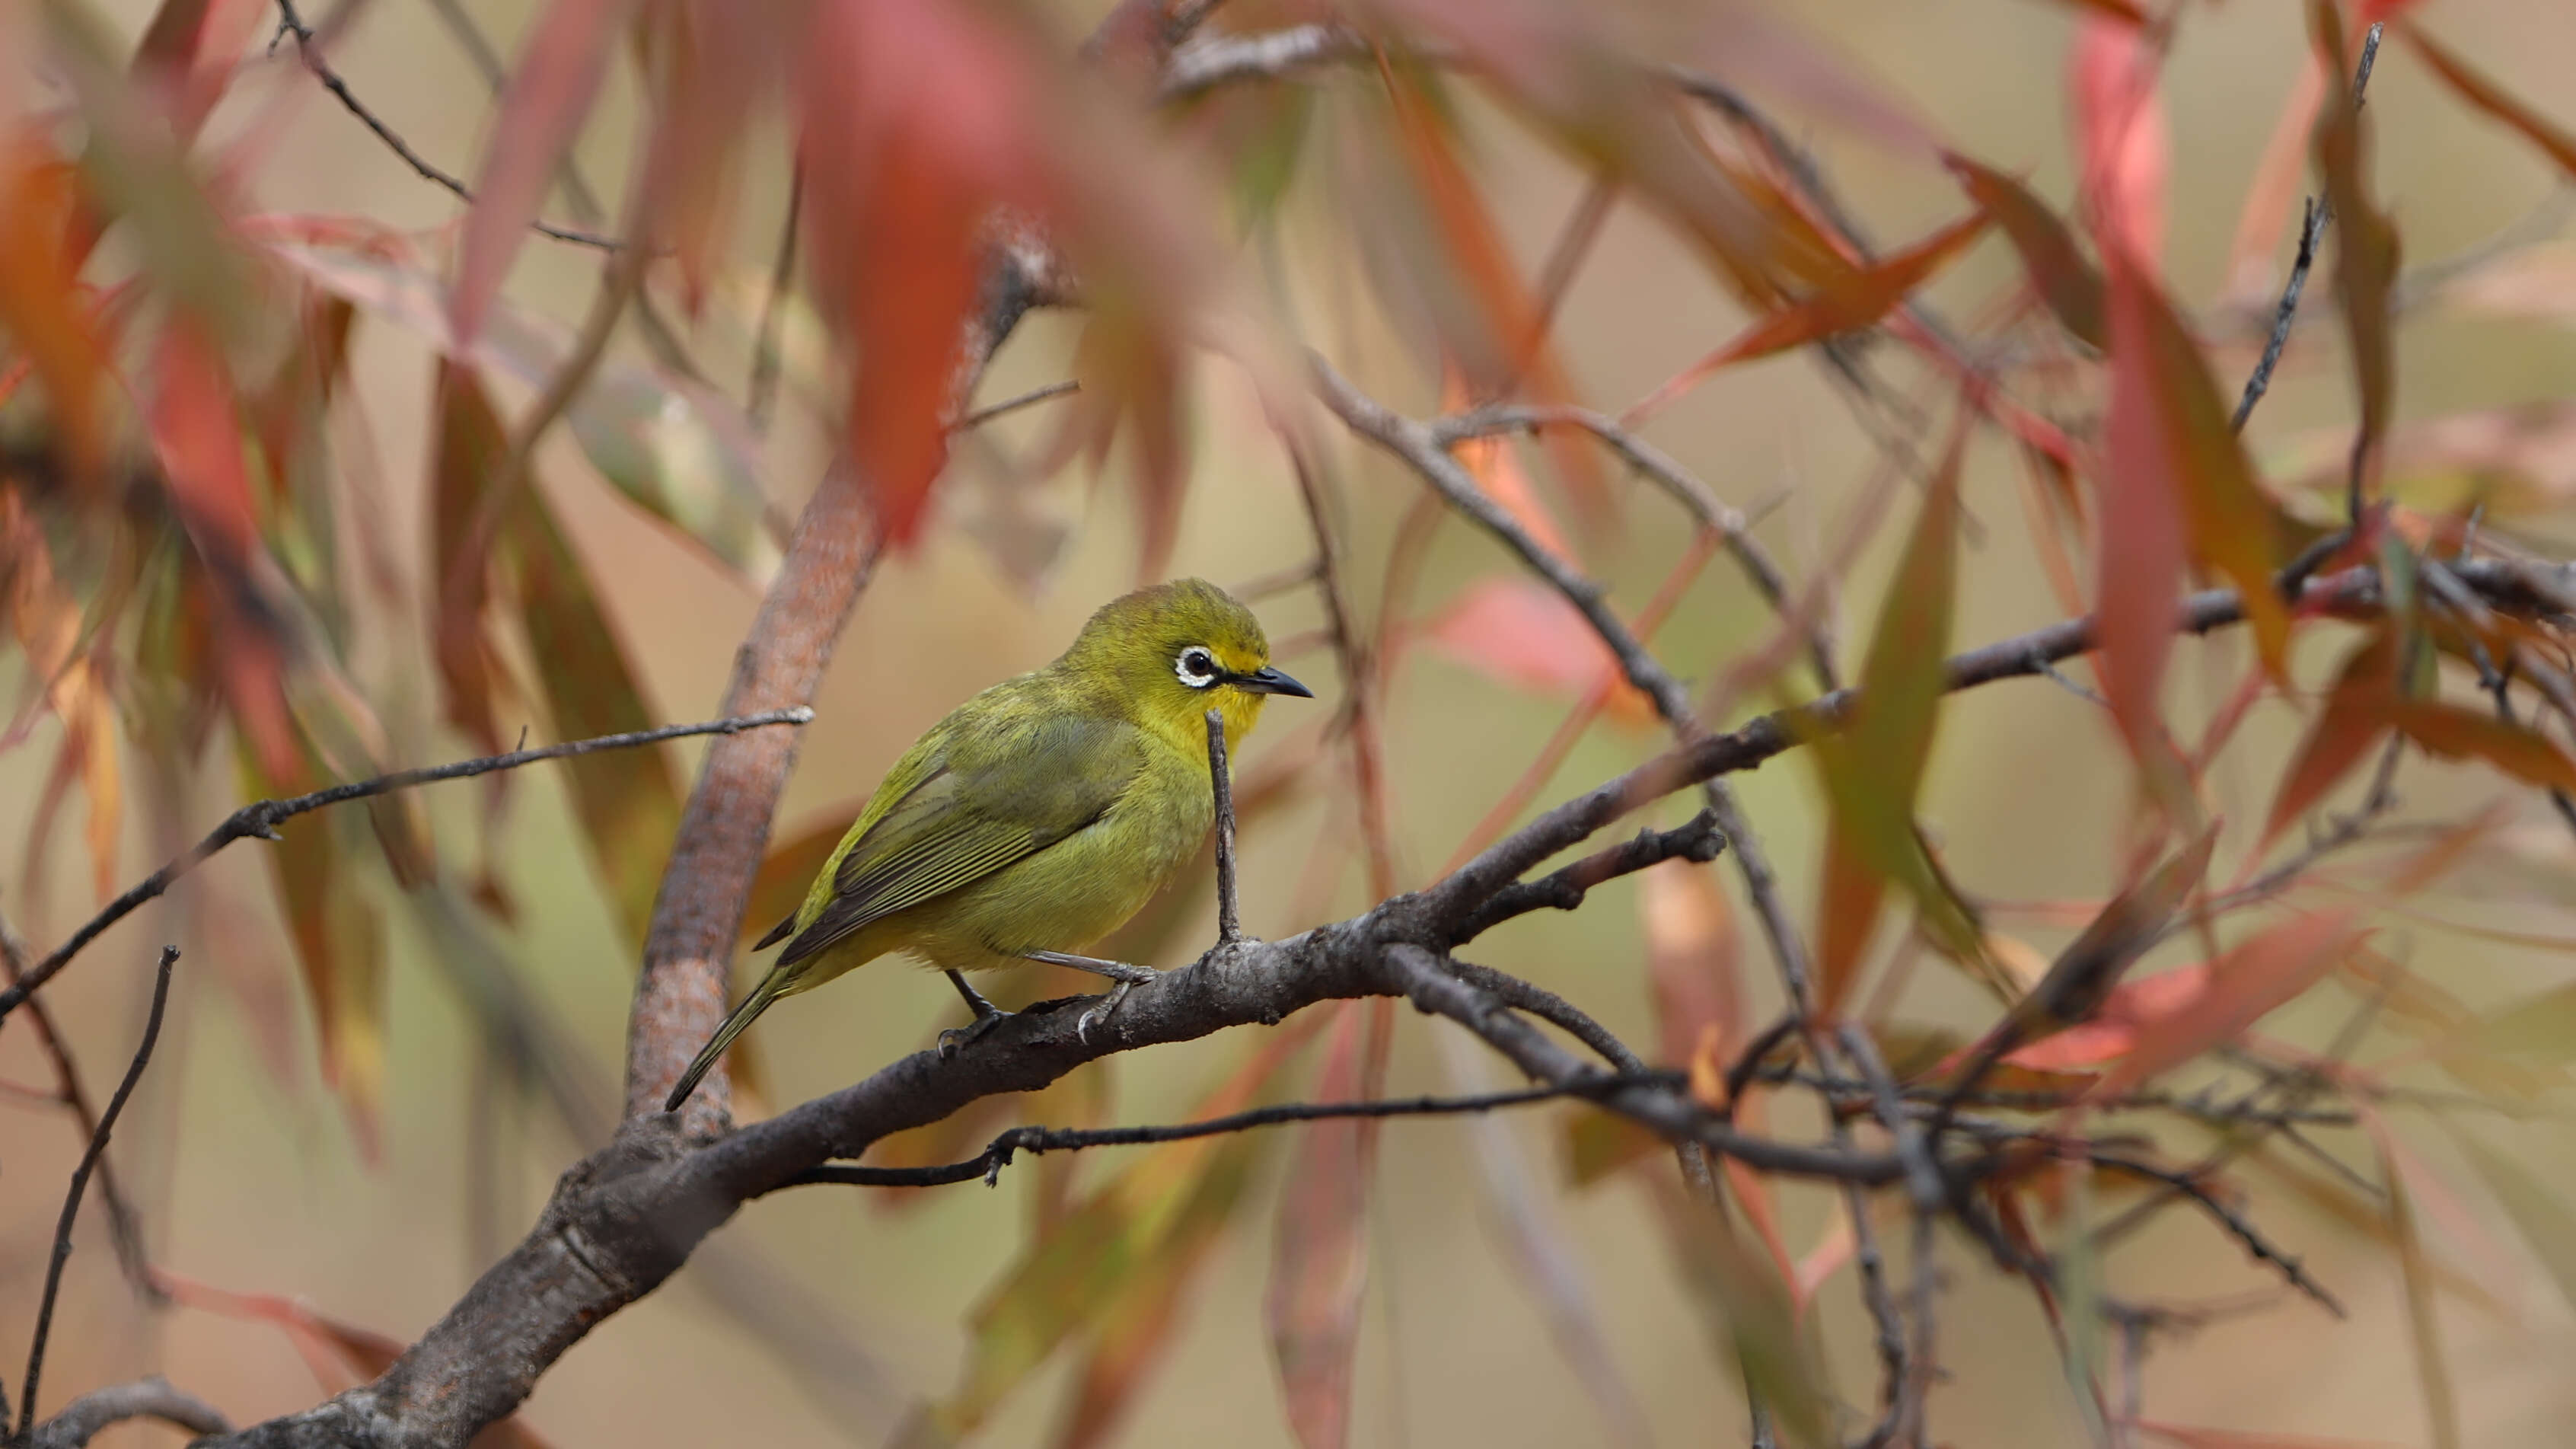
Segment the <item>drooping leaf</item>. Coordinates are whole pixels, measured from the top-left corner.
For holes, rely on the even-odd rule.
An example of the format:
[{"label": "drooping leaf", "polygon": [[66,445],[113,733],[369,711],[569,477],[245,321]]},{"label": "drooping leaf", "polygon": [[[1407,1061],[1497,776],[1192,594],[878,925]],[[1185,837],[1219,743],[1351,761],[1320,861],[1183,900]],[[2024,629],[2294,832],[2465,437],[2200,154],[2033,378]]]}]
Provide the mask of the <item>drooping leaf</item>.
[{"label": "drooping leaf", "polygon": [[2282,106],[2281,114],[2256,166],[2231,242],[2225,292],[2231,298],[2268,304],[2277,288],[2273,259],[2294,201],[2298,198],[2314,124],[2326,94],[2327,70],[2312,49]]},{"label": "drooping leaf", "polygon": [[[363,852],[363,815],[325,810],[287,824],[272,856],[273,878],[311,1006],[323,1081],[341,1096],[362,1154],[370,1163],[379,1160],[388,1052],[385,1013],[387,961],[381,912],[349,866]],[[244,750],[240,761],[245,799],[280,798],[310,788],[317,777],[307,766],[285,777],[265,775],[254,752]]]},{"label": "drooping leaf", "polygon": [[2006,233],[2034,288],[2068,332],[2098,349],[2107,345],[2103,280],[2099,271],[2077,246],[2073,235],[2056,213],[2015,179],[1958,155],[1944,158],[1974,203]]},{"label": "drooping leaf", "polygon": [[644,165],[644,200],[636,209],[649,236],[667,239],[678,259],[685,308],[691,317],[700,315],[735,215],[743,138],[763,102],[779,93],[794,36],[793,15],[776,17],[788,24],[737,24],[719,7],[664,4],[646,8],[637,31],[644,43],[648,83],[657,99]]},{"label": "drooping leaf", "polygon": [[510,684],[507,670],[486,630],[491,577],[488,560],[462,557],[474,536],[474,520],[484,504],[487,485],[498,472],[509,449],[504,428],[480,382],[464,367],[442,360],[437,381],[437,430],[430,489],[431,581],[463,580],[462,588],[432,582],[429,612],[433,660],[441,688],[442,719],[488,754],[506,749],[495,704]]},{"label": "drooping leaf", "polygon": [[2314,723],[2299,746],[2277,792],[2261,836],[2261,846],[2268,846],[2290,822],[2303,817],[2380,743],[2390,727],[2385,695],[2393,686],[2392,668],[2396,649],[2384,631],[2355,649],[2345,662],[2336,684],[2328,691]]},{"label": "drooping leaf", "polygon": [[1830,805],[1816,970],[1819,1011],[1833,1015],[1850,987],[1873,929],[1885,884],[1896,883],[1914,894],[1933,933],[1974,955],[1977,935],[1964,904],[1952,894],[1924,853],[1913,815],[1938,719],[1955,596],[1959,472],[1969,421],[1963,409],[1934,473],[1915,529],[1882,601],[1849,727],[1812,745]]},{"label": "drooping leaf", "polygon": [[[536,665],[535,681],[559,737],[569,739],[650,729],[659,717],[643,703],[635,666],[598,596],[591,569],[566,540],[541,487],[529,486],[505,528],[521,618]],[[641,948],[682,808],[680,789],[668,754],[658,746],[582,754],[566,762],[567,781],[595,863],[631,946]]]},{"label": "drooping leaf", "polygon": [[2092,18],[2079,25],[2070,58],[2069,79],[2078,131],[2080,168],[2090,227],[2107,262],[2151,279],[2160,275],[2171,142],[2159,86],[2160,55],[2140,28],[2115,18]]},{"label": "drooping leaf", "polygon": [[[760,479],[766,471],[761,444],[738,408],[713,389],[641,364],[610,357],[599,364],[567,407],[567,422],[595,468],[636,504],[759,586],[774,572],[780,554],[765,525]],[[370,236],[361,247],[290,235],[267,240],[264,253],[288,265],[324,291],[348,300],[370,315],[397,323],[487,380],[503,378],[541,388],[569,357],[572,340],[562,327],[497,299],[489,304],[481,328],[470,343],[455,342],[438,282],[408,260],[398,239]]]},{"label": "drooping leaf", "polygon": [[870,492],[878,527],[890,542],[906,548],[920,536],[930,490],[947,457],[946,417],[977,288],[976,228],[996,201],[1027,199],[1031,184],[1034,79],[1013,40],[979,12],[923,0],[828,0],[817,8],[798,88],[808,248],[825,309],[858,354],[850,386],[845,442]]},{"label": "drooping leaf", "polygon": [[2461,1449],[2456,1391],[2445,1356],[2440,1333],[2436,1285],[2403,1152],[2385,1126],[2374,1116],[2365,1116],[2380,1156],[2387,1195],[2386,1217],[2398,1253],[2407,1306],[2411,1341],[2433,1443],[2437,1449]]},{"label": "drooping leaf", "polygon": [[[1149,1270],[1175,1242],[1173,1229],[1214,1215],[1206,1195],[1240,1193],[1236,1175],[1249,1171],[1262,1134],[1245,1133],[1189,1139],[1148,1148],[1028,1245],[972,1316],[973,1344],[958,1391],[928,1410],[914,1442],[955,1441],[983,1424],[1007,1394],[1063,1345],[1128,1312],[1129,1289],[1170,1290],[1174,1285]],[[1282,1032],[1201,1098],[1195,1116],[1208,1118],[1240,1110],[1270,1092],[1277,1071],[1305,1035]]]},{"label": "drooping leaf", "polygon": [[616,49],[616,42],[639,0],[552,0],[534,26],[507,83],[475,183],[475,200],[459,243],[456,284],[448,313],[454,336],[465,345],[475,341],[555,174],[590,111]]},{"label": "drooping leaf", "polygon": [[0,330],[17,343],[44,387],[67,452],[86,474],[105,461],[101,393],[110,360],[76,283],[77,263],[66,251],[75,204],[71,170],[34,133],[20,132],[0,140]]},{"label": "drooping leaf", "polygon": [[1745,1037],[1746,1022],[1739,929],[1726,894],[1708,868],[1675,859],[1642,873],[1640,899],[1648,956],[1649,983],[1656,1010],[1662,1062],[1669,1066],[1691,1061],[1706,1031],[1715,1028],[1717,1052],[1731,1056]]},{"label": "drooping leaf", "polygon": [[1758,1256],[1744,1247],[1724,1219],[1706,1206],[1687,1200],[1675,1186],[1658,1179],[1657,1205],[1684,1272],[1683,1277],[1713,1341],[1743,1376],[1749,1394],[1758,1395],[1777,1420],[1785,1444],[1815,1449],[1830,1443],[1830,1383],[1809,1339],[1798,1330],[1789,1286]]},{"label": "drooping leaf", "polygon": [[[1367,1209],[1373,1174],[1374,1134],[1362,1134],[1359,1121],[1324,1121],[1299,1128],[1281,1206],[1263,1317],[1280,1376],[1288,1422],[1304,1449],[1340,1449],[1348,1442],[1354,1357],[1367,1280]],[[1363,1039],[1375,1032],[1373,1003],[1351,1002],[1339,1007],[1315,1090],[1319,1101],[1356,1100],[1375,1094],[1368,1059],[1378,1055]]]}]

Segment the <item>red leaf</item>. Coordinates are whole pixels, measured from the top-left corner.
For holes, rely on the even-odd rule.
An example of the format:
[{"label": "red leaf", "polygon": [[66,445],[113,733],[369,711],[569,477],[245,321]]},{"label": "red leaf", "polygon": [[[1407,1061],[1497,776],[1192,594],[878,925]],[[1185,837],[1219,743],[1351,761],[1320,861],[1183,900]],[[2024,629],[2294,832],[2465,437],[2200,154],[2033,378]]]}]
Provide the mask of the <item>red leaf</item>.
[{"label": "red leaf", "polygon": [[[1354,1355],[1367,1278],[1367,1210],[1375,1138],[1364,1121],[1322,1121],[1303,1127],[1287,1173],[1264,1317],[1277,1364],[1290,1425],[1304,1449],[1339,1449],[1348,1442]],[[1341,1006],[1315,1092],[1318,1100],[1339,1101],[1373,1096],[1383,1071],[1383,1047],[1376,1042],[1363,1046],[1363,1035],[1384,1036],[1384,1003],[1352,1003]]]},{"label": "red leaf", "polygon": [[1028,101],[1037,81],[1010,40],[969,11],[924,0],[835,0],[818,10],[800,95],[808,227],[820,292],[859,354],[852,380],[846,444],[872,492],[879,529],[899,547],[916,541],[932,484],[946,461],[947,411],[977,286],[974,229],[995,203],[1035,201],[1030,161],[1034,123]]},{"label": "red leaf", "polygon": [[1734,364],[1776,354],[1877,323],[1982,233],[1990,218],[1982,211],[1953,223],[1911,247],[1879,259],[1759,321],[1716,350],[1681,371],[1624,414],[1621,421],[1633,427],[1713,373]]},{"label": "red leaf", "polygon": [[1944,159],[1982,211],[2005,231],[2039,295],[2071,334],[2098,348],[2107,346],[2102,276],[2075,244],[2074,237],[2057,215],[2018,181],[1954,153]]},{"label": "red leaf", "polygon": [[1550,587],[1517,574],[1480,580],[1421,629],[1421,637],[1469,667],[1509,684],[1540,693],[1582,695],[1603,685],[1617,684],[1609,706],[1632,723],[1653,719],[1652,705],[1622,676],[1616,658],[1574,607]]},{"label": "red leaf", "polygon": [[137,83],[167,87],[173,129],[183,141],[193,139],[240,67],[241,54],[268,9],[266,0],[162,0],[137,45],[132,70]]},{"label": "red leaf", "polygon": [[[2171,1015],[2196,999],[2208,987],[2208,963],[2197,963],[2119,984],[2108,995],[2095,1016],[2006,1055],[2001,1061],[2011,1066],[2045,1072],[2069,1072],[2113,1061],[2134,1051],[2141,1027]],[[2002,1077],[1990,1074],[1988,1086],[2006,1086]]]},{"label": "red leaf", "polygon": [[554,0],[535,26],[506,87],[475,185],[476,198],[462,234],[450,319],[458,345],[469,345],[476,336],[559,166],[594,102],[614,52],[617,37],[638,0]]},{"label": "red leaf", "polygon": [[2225,291],[2250,303],[2269,304],[2274,286],[2272,260],[2294,197],[2298,196],[2313,123],[2326,92],[2327,69],[2313,50],[2287,98],[2257,166],[2230,245]]},{"label": "red leaf", "polygon": [[2353,911],[2292,917],[2236,945],[2209,965],[2205,989],[2139,1026],[2135,1047],[2090,1093],[2092,1100],[2111,1099],[2237,1036],[2273,1010],[2297,996],[2335,966],[2363,934],[2353,927]]},{"label": "red leaf", "polygon": [[2158,88],[2158,56],[2137,27],[2112,18],[2089,19],[2079,30],[2070,67],[2080,145],[2081,169],[2089,222],[2107,259],[2116,250],[2149,276],[2157,275],[2165,229],[2165,192],[2170,163],[2168,130]]},{"label": "red leaf", "polygon": [[688,315],[699,316],[733,220],[742,139],[761,102],[775,95],[783,79],[792,31],[782,23],[746,24],[723,6],[670,3],[649,10],[645,20],[658,98],[645,165],[645,195],[638,234],[668,242],[677,257]]},{"label": "red leaf", "polygon": [[2576,177],[2576,137],[2509,93],[2410,22],[2399,21],[2398,30],[2440,78],[2472,106],[2520,133],[2571,177]]}]

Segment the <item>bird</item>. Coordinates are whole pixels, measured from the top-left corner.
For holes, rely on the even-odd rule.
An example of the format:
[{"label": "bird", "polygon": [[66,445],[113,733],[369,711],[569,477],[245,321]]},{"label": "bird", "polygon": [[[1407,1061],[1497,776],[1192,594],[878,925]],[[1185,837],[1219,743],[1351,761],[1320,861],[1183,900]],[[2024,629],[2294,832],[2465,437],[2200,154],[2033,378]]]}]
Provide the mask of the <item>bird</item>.
[{"label": "bird", "polygon": [[778,998],[810,990],[884,954],[904,953],[945,972],[975,1016],[969,1027],[941,1034],[944,1054],[970,1042],[1009,1014],[991,1004],[960,973],[1040,961],[1079,967],[1116,980],[1107,1005],[1085,1012],[1082,1032],[1155,971],[1080,954],[1124,923],[1199,849],[1215,818],[1206,713],[1219,713],[1229,749],[1255,724],[1269,696],[1315,697],[1311,689],[1270,664],[1267,638],[1252,611],[1205,579],[1186,578],[1143,588],[1102,605],[1054,662],[981,691],[929,728],[895,764],[814,879],[800,906],[753,947],[786,946],[677,1080],[665,1108],[676,1112],[729,1045]]}]

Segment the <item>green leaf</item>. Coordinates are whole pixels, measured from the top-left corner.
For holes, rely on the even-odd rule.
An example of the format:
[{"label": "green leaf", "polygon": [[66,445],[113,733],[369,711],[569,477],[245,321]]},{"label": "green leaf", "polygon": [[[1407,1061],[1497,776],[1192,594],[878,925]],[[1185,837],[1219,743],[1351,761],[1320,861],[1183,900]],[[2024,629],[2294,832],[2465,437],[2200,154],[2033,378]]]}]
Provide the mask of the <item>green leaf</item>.
[{"label": "green leaf", "polygon": [[2015,179],[1953,153],[1944,159],[1976,204],[2001,227],[2017,253],[2035,289],[2068,332],[2098,349],[2107,347],[2104,280],[2058,215]]},{"label": "green leaf", "polygon": [[[558,529],[542,488],[530,479],[506,529],[521,619],[535,664],[534,675],[559,739],[648,730],[658,719],[641,698],[635,668],[602,607],[589,570]],[[682,811],[681,792],[669,755],[661,746],[650,746],[580,755],[565,762],[571,794],[593,857],[630,944],[640,950]]]},{"label": "green leaf", "polygon": [[1895,882],[1912,892],[1923,906],[1925,921],[1947,949],[1974,954],[1982,937],[1966,907],[1948,887],[1923,850],[1913,815],[1937,723],[1954,608],[1959,475],[1969,417],[1963,409],[1935,474],[1909,544],[1883,599],[1848,729],[1814,741],[1814,753],[1826,787],[1830,811],[1818,946],[1819,1008],[1830,1016],[1849,989],[1879,914],[1884,885]]},{"label": "green leaf", "polygon": [[2521,1164],[2470,1134],[2462,1134],[2459,1139],[2469,1158],[2532,1250],[2552,1275],[2565,1302],[2576,1308],[2576,1210],[2543,1187]]}]

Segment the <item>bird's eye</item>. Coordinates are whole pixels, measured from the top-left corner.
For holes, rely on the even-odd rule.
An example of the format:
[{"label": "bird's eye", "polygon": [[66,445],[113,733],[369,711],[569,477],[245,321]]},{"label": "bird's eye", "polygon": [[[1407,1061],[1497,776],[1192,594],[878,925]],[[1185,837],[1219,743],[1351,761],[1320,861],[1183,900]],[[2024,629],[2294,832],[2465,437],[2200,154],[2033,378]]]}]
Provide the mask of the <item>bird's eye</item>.
[{"label": "bird's eye", "polygon": [[1195,689],[1205,689],[1216,682],[1220,674],[1220,669],[1212,653],[1202,646],[1189,646],[1176,657],[1174,667],[1176,675],[1186,686]]}]

